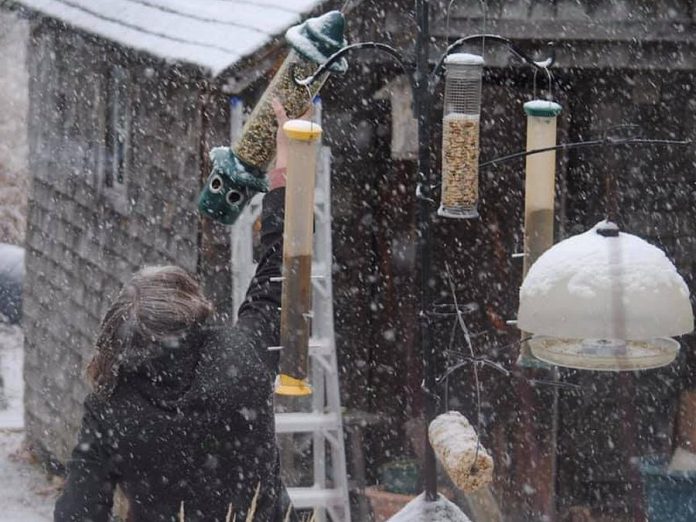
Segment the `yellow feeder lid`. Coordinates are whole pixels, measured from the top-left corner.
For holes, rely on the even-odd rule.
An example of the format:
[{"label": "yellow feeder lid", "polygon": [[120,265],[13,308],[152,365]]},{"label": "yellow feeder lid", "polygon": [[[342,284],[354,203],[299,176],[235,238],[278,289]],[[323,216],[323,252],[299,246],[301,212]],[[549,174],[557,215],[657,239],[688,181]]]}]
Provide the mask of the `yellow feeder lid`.
[{"label": "yellow feeder lid", "polygon": [[276,382],[275,392],[277,395],[292,396],[306,396],[312,394],[312,389],[306,380],[297,379],[285,374],[282,374],[277,377]]},{"label": "yellow feeder lid", "polygon": [[284,124],[283,129],[288,138],[303,141],[311,141],[319,139],[322,133],[322,129],[321,126],[310,121],[297,119],[295,120],[289,120]]}]

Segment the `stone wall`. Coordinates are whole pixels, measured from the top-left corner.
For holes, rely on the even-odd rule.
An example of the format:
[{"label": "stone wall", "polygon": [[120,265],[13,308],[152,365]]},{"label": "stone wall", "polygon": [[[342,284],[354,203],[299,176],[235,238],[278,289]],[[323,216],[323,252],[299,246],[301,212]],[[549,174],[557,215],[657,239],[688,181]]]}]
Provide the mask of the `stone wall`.
[{"label": "stone wall", "polygon": [[[82,371],[89,359],[98,325],[112,297],[135,270],[147,264],[175,263],[193,273],[197,272],[199,223],[195,202],[199,189],[201,127],[199,85],[176,71],[139,61],[89,37],[37,21],[33,27],[29,53],[30,93],[29,131],[33,182],[29,203],[24,310],[25,343],[26,421],[28,438],[52,456],[64,461],[72,446],[81,415],[81,403],[88,390]],[[130,101],[130,148],[125,173],[125,190],[108,189],[104,180],[106,101],[108,69],[118,62],[127,70],[127,90]]]}]

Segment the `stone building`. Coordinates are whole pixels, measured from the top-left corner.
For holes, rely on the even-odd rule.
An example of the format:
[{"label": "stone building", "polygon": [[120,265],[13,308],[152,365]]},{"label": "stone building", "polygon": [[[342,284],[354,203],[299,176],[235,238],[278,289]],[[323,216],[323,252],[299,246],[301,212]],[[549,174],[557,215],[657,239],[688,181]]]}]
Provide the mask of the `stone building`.
[{"label": "stone building", "polygon": [[100,319],[112,297],[135,270],[147,264],[174,263],[199,276],[221,312],[227,312],[232,302],[228,234],[225,228],[199,218],[195,200],[208,173],[207,152],[210,145],[228,142],[227,83],[235,77],[228,71],[253,52],[261,53],[268,68],[279,58],[278,36],[314,5],[313,1],[295,2],[296,9],[230,4],[224,13],[183,7],[178,10],[128,0],[104,4],[98,12],[87,6],[76,7],[63,2],[18,2],[31,24],[28,54],[30,112],[29,119],[31,190],[29,206],[24,317],[26,336],[26,420],[28,437],[39,448],[61,462],[66,459],[81,417],[81,403],[87,391],[82,375]]},{"label": "stone building", "polygon": [[[284,54],[279,34],[303,14],[338,6],[330,2],[268,2],[236,12],[242,2],[226,2],[229,18],[213,17],[216,1],[203,11],[179,11],[164,1],[119,0],[97,7],[59,1],[17,0],[30,17],[30,170],[33,176],[27,238],[27,282],[25,298],[27,417],[29,439],[60,461],[65,457],[81,414],[79,405],[87,390],[80,376],[102,312],[119,285],[144,263],[174,262],[200,275],[222,309],[230,304],[229,247],[224,229],[198,219],[194,200],[207,170],[205,150],[227,140],[227,95],[240,95],[251,106]],[[378,481],[378,467],[393,456],[413,455],[405,425],[421,412],[420,363],[417,340],[417,275],[414,187],[415,166],[406,136],[391,140],[409,122],[390,106],[408,107],[405,89],[383,88],[401,73],[388,57],[366,53],[352,55],[347,76],[330,81],[323,90],[325,135],[333,154],[334,290],[343,401],[349,409],[378,413],[381,421],[364,432],[369,482]],[[646,511],[640,479],[631,461],[647,454],[669,455],[679,392],[691,387],[693,339],[687,336],[678,362],[668,368],[636,374],[604,375],[563,370],[560,377],[586,391],[560,390],[556,409],[550,392],[488,370],[481,371],[484,420],[482,438],[496,458],[495,496],[506,520],[567,520],[637,520]],[[491,1],[484,13],[478,0],[454,1],[449,17],[444,14],[450,1],[441,0],[433,11],[434,54],[457,36],[484,31],[502,34],[541,59],[554,49],[552,96],[564,107],[559,122],[559,142],[600,137],[618,123],[637,123],[643,136],[693,138],[696,107],[693,88],[696,65],[696,8],[691,0]],[[603,174],[612,168],[618,175],[622,226],[664,248],[694,291],[693,169],[696,159],[693,148],[606,148],[559,153],[557,239],[585,230],[603,217]],[[481,170],[481,220],[435,222],[433,229],[435,292],[444,302],[450,299],[444,264],[450,265],[461,301],[473,303],[470,321],[482,354],[507,366],[513,365],[519,333],[505,323],[515,315],[522,266],[509,256],[521,245],[524,161]],[[488,159],[525,148],[522,102],[548,86],[503,48],[487,42],[480,158]],[[348,2],[349,40],[383,40],[412,53],[415,29],[409,0],[383,1]],[[449,381],[448,406],[472,417],[476,411],[470,375],[464,372]],[[241,25],[256,23],[254,44],[239,53]],[[436,323],[436,342],[446,350],[451,324]],[[434,129],[433,158],[439,155],[440,130]],[[229,24],[221,34],[209,24]]]}]

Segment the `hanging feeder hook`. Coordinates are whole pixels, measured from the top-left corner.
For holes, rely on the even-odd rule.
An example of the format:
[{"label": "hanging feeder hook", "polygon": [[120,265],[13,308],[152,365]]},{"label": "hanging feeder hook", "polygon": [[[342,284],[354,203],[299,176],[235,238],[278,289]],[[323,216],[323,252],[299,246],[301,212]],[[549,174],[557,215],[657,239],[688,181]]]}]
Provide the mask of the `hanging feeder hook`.
[{"label": "hanging feeder hook", "polygon": [[549,68],[548,67],[544,67],[544,72],[545,70],[548,80],[548,95],[549,99],[553,100],[553,76]]},{"label": "hanging feeder hook", "polygon": [[305,78],[294,77],[295,84],[309,86],[314,82],[335,63],[339,61],[344,55],[354,50],[367,49],[379,51],[392,57],[406,75],[412,72],[413,65],[404,61],[399,51],[390,45],[374,42],[359,42],[357,43],[348,45],[333,54],[310,75]]},{"label": "hanging feeder hook", "polygon": [[552,86],[553,80],[553,76],[549,68],[551,60],[550,58],[542,62],[534,62],[539,66],[534,68],[533,77],[533,99],[538,99],[537,94],[537,75],[540,69],[546,73],[548,82],[547,90],[548,94],[548,99],[553,99],[553,90]]}]

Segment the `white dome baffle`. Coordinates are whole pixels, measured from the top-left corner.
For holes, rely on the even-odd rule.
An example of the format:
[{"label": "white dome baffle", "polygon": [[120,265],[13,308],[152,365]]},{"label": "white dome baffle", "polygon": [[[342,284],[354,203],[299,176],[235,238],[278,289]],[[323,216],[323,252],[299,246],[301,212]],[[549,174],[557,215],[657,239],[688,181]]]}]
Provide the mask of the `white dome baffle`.
[{"label": "white dome baffle", "polygon": [[614,223],[603,221],[587,232],[562,241],[543,254],[531,268],[521,287],[518,320],[519,328],[534,335],[529,342],[533,355],[551,364],[580,369],[613,371],[650,369],[670,364],[678,354],[679,343],[669,337],[690,333],[693,329],[693,314],[687,286],[675,267],[661,250],[634,235],[620,232]]},{"label": "white dome baffle", "polygon": [[427,501],[423,493],[412,500],[398,512],[386,521],[389,522],[472,522],[461,510],[458,506],[440,494],[436,501]]}]

